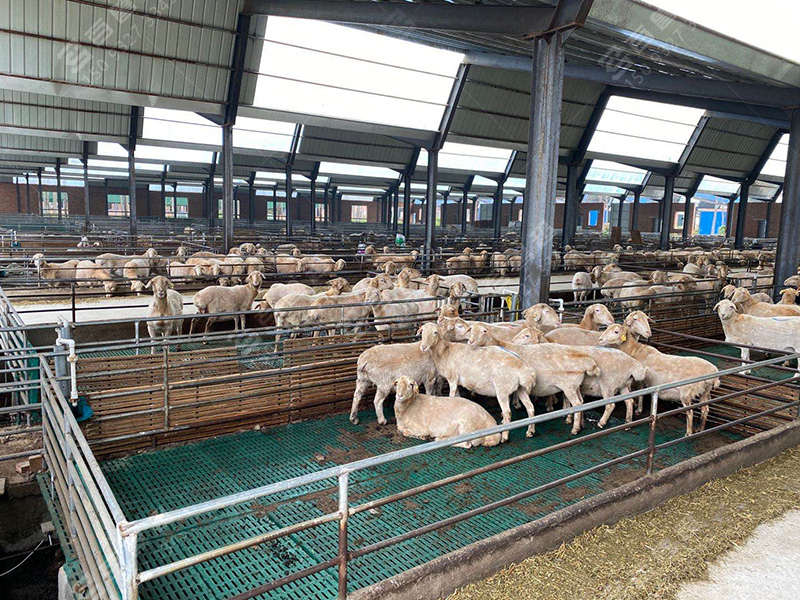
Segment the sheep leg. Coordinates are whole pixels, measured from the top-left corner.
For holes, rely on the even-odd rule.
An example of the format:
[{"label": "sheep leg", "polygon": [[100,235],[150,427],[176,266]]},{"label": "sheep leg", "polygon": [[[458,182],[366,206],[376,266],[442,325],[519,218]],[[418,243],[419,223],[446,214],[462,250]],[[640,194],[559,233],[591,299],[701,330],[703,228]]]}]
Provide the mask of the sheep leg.
[{"label": "sheep leg", "polygon": [[[564,389],[565,401],[568,400],[573,407],[577,407],[583,405],[583,400],[578,389]],[[572,426],[571,435],[577,435],[582,427],[583,413],[575,413]]]},{"label": "sheep leg", "polygon": [[391,388],[386,388],[379,386],[376,391],[374,402],[375,410],[379,425],[386,425],[387,421],[384,415],[383,408],[384,401],[391,390]]},{"label": "sheep leg", "polygon": [[[686,411],[686,431],[685,436],[690,436],[693,432],[693,411],[691,408]],[[681,398],[681,403],[683,407],[690,407],[691,405],[691,398]]]},{"label": "sheep leg", "polygon": [[[451,380],[447,378],[449,390],[449,397],[458,397],[458,380],[456,379]],[[508,403],[508,400],[505,401]]]},{"label": "sheep leg", "polygon": [[637,408],[636,409],[635,414],[638,415],[642,414],[643,410],[643,395],[640,395],[638,398]]},{"label": "sheep leg", "polygon": [[[750,361],[750,352],[749,348],[741,348],[740,351],[742,361]],[[751,369],[746,369],[748,370],[742,371],[742,374],[747,374],[751,373]],[[741,366],[746,366],[747,363],[743,362]]]},{"label": "sheep leg", "polygon": [[[700,425],[698,431],[702,431],[705,429],[709,412],[710,407],[709,405],[705,405],[700,408],[701,414],[701,418]],[[700,397],[701,403],[710,399],[710,389]]]},{"label": "sheep leg", "polygon": [[603,414],[597,424],[597,427],[601,429],[606,425],[615,407],[615,403],[611,403],[606,405]]},{"label": "sheep leg", "polygon": [[[535,409],[527,391],[520,387],[515,394],[515,398],[523,404],[526,410],[528,417],[531,418],[535,416]],[[532,437],[535,433],[535,425],[531,424],[528,428],[526,433],[526,437]]]},{"label": "sheep leg", "polygon": [[208,317],[206,323],[204,330],[204,334],[208,334],[210,329],[210,326],[217,320],[216,317]]},{"label": "sheep leg", "polygon": [[[503,397],[502,395],[498,394],[497,399],[501,409],[502,417],[502,424],[507,424],[511,422],[511,413],[509,397],[507,396]],[[509,431],[504,431],[501,435],[501,443],[507,442],[509,437]]]},{"label": "sheep leg", "polygon": [[[358,378],[356,384],[349,419],[354,424],[358,424],[359,420],[357,416],[359,405],[364,393],[366,392],[369,387],[369,383],[367,380]],[[376,410],[376,415],[380,420],[380,415],[378,415]]]},{"label": "sheep leg", "polygon": [[434,378],[425,380],[424,383],[425,393],[428,395],[440,395],[440,391],[441,391],[437,385],[437,381],[435,377]]}]

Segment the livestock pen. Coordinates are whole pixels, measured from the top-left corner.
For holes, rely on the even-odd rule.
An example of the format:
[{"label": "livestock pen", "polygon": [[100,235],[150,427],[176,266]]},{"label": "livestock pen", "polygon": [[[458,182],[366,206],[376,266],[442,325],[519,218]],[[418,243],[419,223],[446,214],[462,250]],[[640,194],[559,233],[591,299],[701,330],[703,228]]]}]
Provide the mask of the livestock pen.
[{"label": "livestock pen", "polygon": [[[358,426],[347,421],[358,353],[373,344],[390,341],[374,331],[298,338],[274,345],[274,328],[155,342],[156,352],[136,340],[76,344],[74,389],[69,377],[69,354],[64,348],[39,354],[45,448],[50,472],[39,480],[56,519],[72,582],[103,598],[180,598],[189,590],[196,598],[229,598],[367,595],[388,579],[503,532],[539,521],[575,503],[640,480],[699,455],[795,420],[798,412],[798,377],[780,364],[788,357],[778,356],[747,366],[756,370],[749,376],[722,341],[718,317],[703,313],[659,321],[651,341],[666,350],[711,356],[723,368],[732,360],[738,366],[721,370],[722,384],[709,401],[709,429],[683,438],[682,408],[658,402],[658,393],[669,385],[633,393],[650,395],[649,410],[629,424],[614,418],[603,431],[589,426],[577,437],[570,439],[563,417],[584,410],[591,425],[604,405],[621,397],[517,420],[492,431],[512,431],[509,444],[465,451],[451,447],[463,438],[425,443],[399,436],[391,425],[380,427],[366,409]],[[71,411],[70,397],[83,396],[95,412],[90,420],[78,424]],[[393,333],[394,342],[412,337],[414,329]],[[537,434],[529,440],[522,431],[536,422]],[[61,327],[77,335],[86,322]]]}]

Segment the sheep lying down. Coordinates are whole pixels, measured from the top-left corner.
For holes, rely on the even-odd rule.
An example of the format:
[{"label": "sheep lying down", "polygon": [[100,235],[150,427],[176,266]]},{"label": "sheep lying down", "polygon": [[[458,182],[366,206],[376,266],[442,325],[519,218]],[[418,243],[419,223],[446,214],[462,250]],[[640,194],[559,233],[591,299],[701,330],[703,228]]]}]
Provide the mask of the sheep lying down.
[{"label": "sheep lying down", "polygon": [[[460,397],[439,397],[419,393],[418,384],[409,377],[400,377],[395,384],[396,397],[395,408],[398,431],[406,437],[423,438],[432,438],[437,441],[471,433],[497,426],[496,421],[484,408],[473,402]],[[497,446],[501,440],[501,434],[495,434],[455,445],[468,449],[477,446]]]}]

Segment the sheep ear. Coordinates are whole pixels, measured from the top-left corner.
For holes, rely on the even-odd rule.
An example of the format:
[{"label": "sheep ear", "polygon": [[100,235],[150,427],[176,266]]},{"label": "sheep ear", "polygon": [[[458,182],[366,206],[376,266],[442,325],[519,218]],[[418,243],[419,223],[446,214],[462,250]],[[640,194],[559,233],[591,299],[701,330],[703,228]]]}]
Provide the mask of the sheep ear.
[{"label": "sheep ear", "polygon": [[174,285],[172,281],[171,283],[171,280],[167,279],[167,283],[169,287],[169,288],[174,289]]},{"label": "sheep ear", "polygon": [[150,280],[149,280],[145,286],[146,289],[150,289],[152,284],[154,280],[154,278]]},{"label": "sheep ear", "polygon": [[715,311],[719,308],[722,303],[721,301],[714,306],[713,310]]}]

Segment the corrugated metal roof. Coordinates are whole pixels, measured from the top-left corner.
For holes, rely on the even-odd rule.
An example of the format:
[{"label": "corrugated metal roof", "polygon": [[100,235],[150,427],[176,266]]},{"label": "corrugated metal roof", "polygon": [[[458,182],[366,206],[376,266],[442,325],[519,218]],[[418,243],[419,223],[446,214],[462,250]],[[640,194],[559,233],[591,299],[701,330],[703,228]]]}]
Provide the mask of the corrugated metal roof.
[{"label": "corrugated metal roof", "polygon": [[353,132],[313,126],[304,126],[298,152],[307,160],[312,159],[364,164],[376,164],[399,168],[405,168],[411,160],[413,153],[412,146],[386,136],[357,132]]}]

